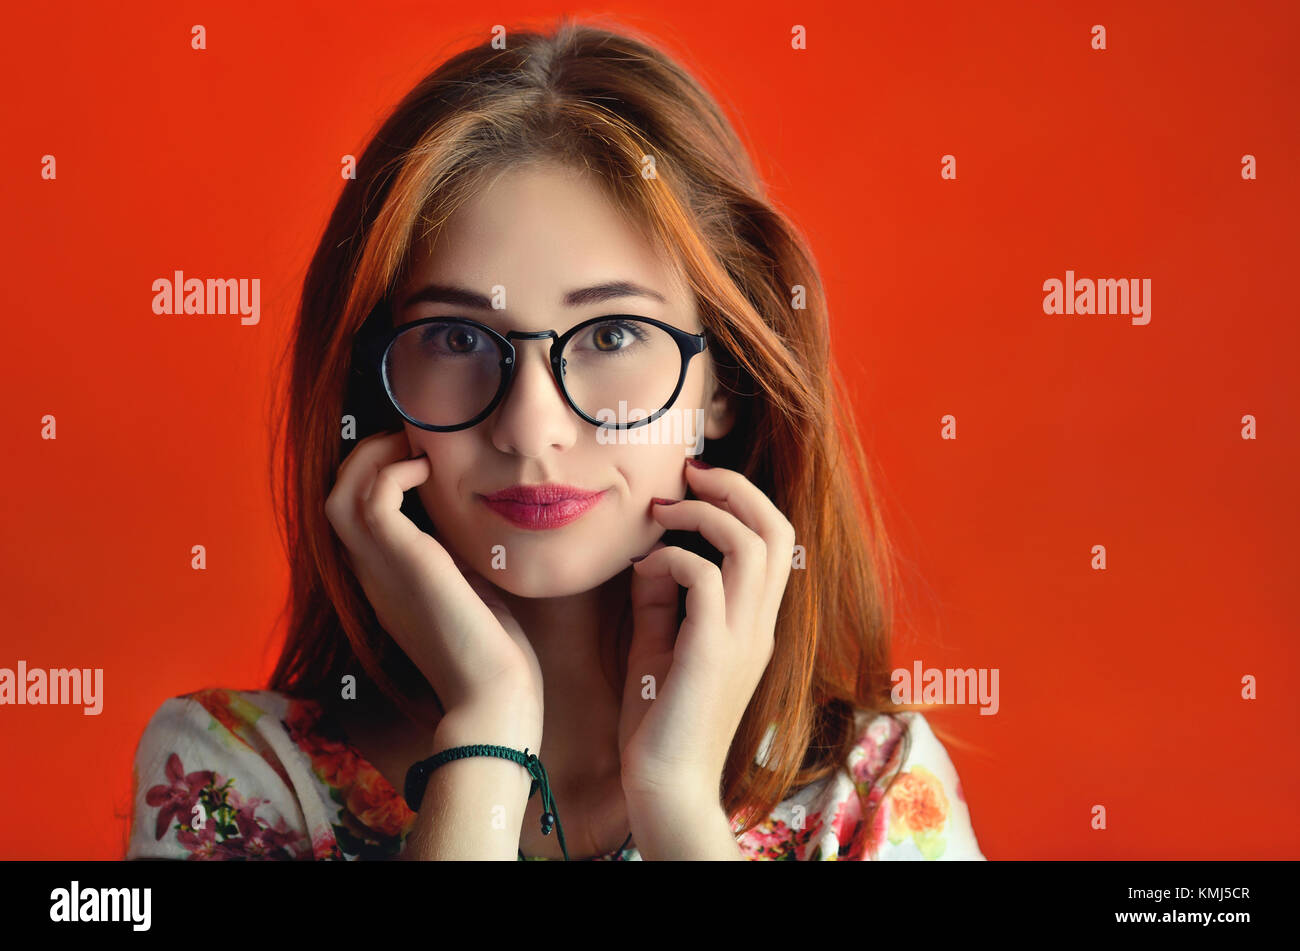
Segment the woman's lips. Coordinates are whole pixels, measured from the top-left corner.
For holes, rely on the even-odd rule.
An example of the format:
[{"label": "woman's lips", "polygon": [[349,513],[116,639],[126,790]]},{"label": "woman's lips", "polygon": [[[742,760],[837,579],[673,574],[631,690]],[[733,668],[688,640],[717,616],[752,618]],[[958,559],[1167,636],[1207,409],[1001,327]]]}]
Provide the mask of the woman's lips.
[{"label": "woman's lips", "polygon": [[605,491],[593,492],[569,486],[546,484],[529,486],[519,485],[481,497],[488,507],[516,526],[530,530],[548,530],[557,528],[575,521],[597,504],[604,495]]}]

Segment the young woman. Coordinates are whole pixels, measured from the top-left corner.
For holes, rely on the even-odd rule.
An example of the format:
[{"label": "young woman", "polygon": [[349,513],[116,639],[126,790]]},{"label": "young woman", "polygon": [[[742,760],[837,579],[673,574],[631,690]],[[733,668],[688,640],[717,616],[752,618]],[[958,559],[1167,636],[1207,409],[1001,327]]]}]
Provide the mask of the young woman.
[{"label": "young woman", "polygon": [[[981,858],[955,769],[922,715],[888,703],[891,561],[852,416],[832,364],[825,298],[813,258],[791,224],[769,204],[744,148],[716,104],[687,72],[642,40],[567,21],[551,36],[520,32],[459,54],[435,70],[399,105],[358,162],[308,271],[294,339],[284,427],[284,513],[293,574],[288,641],[267,690],[205,690],[164,702],[138,747],[130,857],[741,859]],[[442,751],[484,743],[539,757],[552,799],[535,766],[481,753],[443,763],[417,782],[413,809],[404,795],[411,766]],[[543,812],[558,813],[560,835],[544,833]]]}]

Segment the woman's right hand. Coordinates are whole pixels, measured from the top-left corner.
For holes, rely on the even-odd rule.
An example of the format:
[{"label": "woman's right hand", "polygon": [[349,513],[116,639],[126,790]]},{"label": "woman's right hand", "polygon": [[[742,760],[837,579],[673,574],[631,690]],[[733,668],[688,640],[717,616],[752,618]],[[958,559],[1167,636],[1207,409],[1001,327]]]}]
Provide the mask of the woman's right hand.
[{"label": "woman's right hand", "polygon": [[404,492],[425,482],[433,472],[427,455],[411,459],[411,446],[404,431],[376,434],[361,440],[340,466],[337,479],[325,503],[325,514],[347,550],[348,559],[380,622],[432,685],[446,714],[456,711],[490,711],[524,720],[520,725],[540,731],[543,717],[541,669],[531,645],[495,589],[469,567],[463,566],[433,537],[416,526],[400,509]]}]

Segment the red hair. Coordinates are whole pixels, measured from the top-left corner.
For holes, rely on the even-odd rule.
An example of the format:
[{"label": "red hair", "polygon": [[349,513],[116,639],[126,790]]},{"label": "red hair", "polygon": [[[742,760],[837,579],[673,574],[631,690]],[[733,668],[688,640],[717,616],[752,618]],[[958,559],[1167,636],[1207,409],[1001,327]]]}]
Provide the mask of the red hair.
[{"label": "red hair", "polygon": [[[357,358],[370,334],[390,325],[389,296],[406,273],[413,244],[435,230],[485,178],[533,162],[564,162],[594,173],[620,208],[683,267],[708,332],[715,375],[737,405],[736,423],[727,437],[705,443],[704,460],[744,473],[788,517],[806,554],[806,569],[792,570],[776,625],[775,652],[737,731],[722,780],[723,806],[748,830],[794,790],[842,769],[857,737],[855,711],[892,712],[888,659],[894,564],[846,391],[831,357],[827,305],[818,270],[803,238],[769,199],[738,136],[710,95],[682,67],[641,39],[564,19],[552,35],[511,32],[508,50],[479,45],[453,56],[421,81],[391,113],[361,156],[309,265],[291,344],[290,376],[275,436],[282,455],[277,505],[292,566],[287,638],[269,687],[286,693],[331,702],[345,673],[370,682],[417,722],[410,698],[432,691],[425,679],[380,626],[323,511],[339,465],[357,439],[402,426],[376,379],[359,371]],[[411,491],[402,510],[427,527],[427,516]],[[770,723],[775,724],[765,769],[754,762]],[[338,435],[348,417],[356,423],[351,439]]]}]

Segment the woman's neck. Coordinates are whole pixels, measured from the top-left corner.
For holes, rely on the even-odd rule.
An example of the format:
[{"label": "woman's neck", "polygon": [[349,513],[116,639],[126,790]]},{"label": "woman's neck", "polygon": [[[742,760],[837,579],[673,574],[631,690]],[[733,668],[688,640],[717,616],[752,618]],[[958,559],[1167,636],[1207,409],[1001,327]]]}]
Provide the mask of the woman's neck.
[{"label": "woman's neck", "polygon": [[[631,627],[629,569],[595,590],[563,598],[527,599],[500,592],[535,651],[542,671],[544,714],[542,747],[537,752],[545,764],[558,801],[563,793],[575,820],[582,811],[609,807],[605,790],[619,787],[618,723]],[[408,719],[376,689],[362,691],[369,699],[363,703],[347,703],[339,713],[345,729],[373,763],[386,765],[393,781],[402,782],[407,764],[425,755],[433,740],[433,733]],[[431,723],[438,720],[433,693],[411,698],[417,709],[428,713]]]},{"label": "woman's neck", "polygon": [[575,805],[583,794],[617,785],[620,771],[618,725],[630,631],[630,596],[631,568],[594,590],[562,598],[538,599],[521,598],[502,591],[502,596],[532,646],[542,671],[544,714],[541,756],[551,777],[557,798],[564,792]]},{"label": "woman's neck", "polygon": [[592,591],[556,598],[523,598],[501,590],[502,598],[521,627],[536,655],[542,672],[546,707],[550,710],[553,696],[563,706],[565,697],[575,701],[608,690],[616,699],[621,695],[630,628],[630,590],[631,568]]}]

